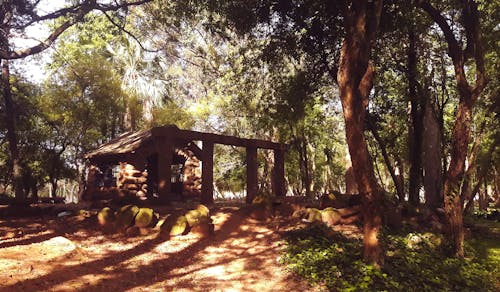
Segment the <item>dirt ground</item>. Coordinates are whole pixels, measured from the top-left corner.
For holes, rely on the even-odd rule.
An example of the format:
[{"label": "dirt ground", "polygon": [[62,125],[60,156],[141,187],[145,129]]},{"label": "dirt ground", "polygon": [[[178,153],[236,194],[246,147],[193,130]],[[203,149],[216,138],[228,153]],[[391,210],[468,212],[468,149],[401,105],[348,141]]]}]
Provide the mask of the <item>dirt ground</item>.
[{"label": "dirt ground", "polygon": [[80,215],[62,217],[52,216],[11,219],[0,219],[0,292],[23,291],[307,291],[312,289],[308,285],[286,271],[278,262],[284,243],[280,235],[283,230],[290,226],[283,218],[264,223],[249,218],[236,208],[228,207],[218,207],[212,212],[215,229],[214,236],[207,238],[200,238],[190,234],[169,239],[157,232],[135,237],[129,237],[120,233],[106,233],[96,222],[95,216],[87,217]]}]

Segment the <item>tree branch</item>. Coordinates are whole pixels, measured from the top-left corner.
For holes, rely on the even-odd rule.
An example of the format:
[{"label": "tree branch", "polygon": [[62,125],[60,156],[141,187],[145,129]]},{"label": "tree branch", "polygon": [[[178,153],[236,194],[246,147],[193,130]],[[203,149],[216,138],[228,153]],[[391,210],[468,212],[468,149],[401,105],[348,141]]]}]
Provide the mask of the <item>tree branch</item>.
[{"label": "tree branch", "polygon": [[123,32],[128,35],[134,40],[135,40],[142,50],[153,53],[159,52],[161,50],[155,50],[149,49],[144,47],[140,40],[132,33],[125,28],[125,25],[121,25],[114,21],[113,19],[107,12],[103,11],[104,14],[107,19],[116,27]]},{"label": "tree branch", "polygon": [[43,41],[39,44],[28,48],[16,51],[12,51],[0,50],[0,59],[18,59],[42,52],[53,44],[54,42],[62,33],[75,24],[82,21],[86,14],[94,10],[98,10],[104,13],[108,11],[115,11],[125,7],[141,5],[153,1],[151,0],[144,0],[129,2],[126,1],[120,4],[112,5],[100,4],[95,0],[87,0],[81,4],[71,7],[61,9],[43,16],[37,17],[23,26],[18,28],[25,28],[34,23],[46,20],[55,19],[66,16],[72,18],[66,21],[58,27]]},{"label": "tree branch", "polygon": [[458,41],[456,39],[454,35],[452,30],[448,24],[445,17],[434,7],[427,1],[423,0],[417,0],[417,5],[425,11],[431,18],[441,29],[449,46],[448,49],[448,54],[452,59],[454,64],[463,63],[463,52]]}]

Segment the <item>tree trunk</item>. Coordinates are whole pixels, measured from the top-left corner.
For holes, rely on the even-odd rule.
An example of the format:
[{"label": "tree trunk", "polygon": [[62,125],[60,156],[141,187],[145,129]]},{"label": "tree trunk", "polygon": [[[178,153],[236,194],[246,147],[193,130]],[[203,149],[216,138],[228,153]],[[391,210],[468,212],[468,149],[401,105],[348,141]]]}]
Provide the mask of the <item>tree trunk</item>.
[{"label": "tree trunk", "polygon": [[[444,188],[444,205],[447,218],[450,235],[452,238],[455,250],[457,256],[463,257],[464,253],[463,246],[464,234],[462,213],[461,184],[463,178],[468,147],[470,132],[471,115],[472,105],[469,104],[462,100],[459,104],[459,107],[452,135],[451,158],[450,164],[446,176]],[[466,96],[466,100],[471,98]]]},{"label": "tree trunk", "polygon": [[423,182],[425,194],[425,205],[428,209],[433,210],[442,207],[442,182],[441,157],[441,135],[438,121],[434,111],[433,106],[428,100],[425,106],[424,120],[423,147],[423,167],[424,171]]},{"label": "tree trunk", "polygon": [[23,189],[22,167],[19,155],[18,144],[18,140],[16,130],[16,113],[10,85],[10,75],[9,60],[2,60],[2,76],[1,81],[2,91],[4,99],[5,111],[5,120],[7,131],[7,140],[9,145],[9,149],[13,178],[13,186],[16,199],[20,200],[24,200],[26,197],[25,193]]},{"label": "tree trunk", "polygon": [[308,183],[309,181],[308,191],[310,196],[314,196],[315,182],[314,178],[316,170],[316,161],[315,163],[316,155],[316,150],[312,144],[308,142],[307,141],[306,148],[306,152],[310,152],[310,156],[308,153],[309,160],[309,164],[308,165],[310,170],[308,171],[309,175],[309,176]]},{"label": "tree trunk", "polygon": [[375,125],[369,119],[368,124],[372,133],[380,148],[384,161],[393,181],[396,191],[398,198],[404,198],[404,186],[402,182],[398,177],[392,162],[389,157],[386,147],[385,143],[379,135]]},{"label": "tree trunk", "polygon": [[307,148],[307,141],[305,137],[304,136],[300,139],[299,148],[299,155],[301,170],[301,176],[302,180],[303,188],[307,197],[312,197],[311,190],[312,178],[310,173],[309,164],[309,158]]},{"label": "tree trunk", "polygon": [[399,155],[396,155],[395,159],[396,163],[395,167],[396,174],[396,178],[399,184],[403,191],[402,195],[398,197],[399,201],[400,202],[404,202],[405,198],[405,194],[404,192],[405,188],[404,171],[404,165]]},{"label": "tree trunk", "polygon": [[371,44],[375,37],[375,32],[378,27],[382,6],[382,1],[376,1],[372,3],[367,1],[353,1],[350,6],[344,8],[344,23],[346,34],[342,47],[338,74],[337,78],[343,110],[346,130],[346,138],[352,163],[353,170],[363,202],[364,234],[364,246],[363,257],[366,262],[376,265],[381,264],[383,257],[378,237],[382,222],[381,218],[382,192],[376,181],[371,157],[369,153],[366,140],[363,131],[369,92],[372,87],[374,68],[369,62]]},{"label": "tree trunk", "polygon": [[478,199],[479,205],[478,203],[480,212],[481,211],[485,211],[488,208],[489,202],[488,190],[486,182],[484,184],[484,189],[483,191],[479,191],[479,201]]},{"label": "tree trunk", "polygon": [[[465,178],[462,184],[461,196],[462,200],[462,204],[466,203],[464,210],[464,214],[469,214],[472,212],[473,202],[474,199],[479,190],[480,185],[483,181],[487,182],[485,178],[491,165],[492,156],[495,149],[500,142],[500,134],[496,134],[493,141],[490,145],[483,159],[481,159],[482,163],[478,164],[476,161],[477,153],[479,150],[479,146],[482,136],[483,135],[478,135],[475,140],[469,160],[469,165],[465,175]],[[472,174],[474,170],[477,170],[476,179],[476,184],[473,188],[471,182],[472,178]],[[483,123],[481,127],[480,133],[481,132],[485,124]]]},{"label": "tree trunk", "polygon": [[[484,55],[481,38],[477,4],[472,0],[465,0],[461,2],[463,24],[467,41],[467,47],[463,50],[462,43],[457,40],[452,29],[443,15],[427,1],[421,0],[417,3],[432,19],[440,28],[447,42],[448,48],[448,54],[452,60],[454,66],[455,78],[459,95],[459,102],[452,134],[450,163],[445,176],[444,193],[444,205],[449,236],[452,242],[456,257],[464,257],[463,242],[464,238],[462,202],[460,187],[464,174],[468,148],[473,107],[480,94],[487,84],[487,80],[485,76]],[[465,62],[472,57],[476,66],[475,85],[471,86],[466,78]]]},{"label": "tree trunk", "polygon": [[54,198],[57,197],[57,190],[58,188],[57,179],[50,179],[51,187],[52,185],[50,196]]},{"label": "tree trunk", "polygon": [[346,160],[345,165],[346,163],[345,180],[345,186],[346,188],[345,193],[348,194],[359,194],[359,192],[358,188],[352,167],[351,159],[349,154],[347,154]]},{"label": "tree trunk", "polygon": [[495,174],[493,179],[494,189],[494,194],[495,202],[494,207],[496,208],[500,208],[500,175],[499,173],[495,168],[494,172]]},{"label": "tree trunk", "polygon": [[[2,67],[1,85],[5,108],[4,109],[7,141],[9,145],[9,151],[11,162],[11,169],[13,177],[13,186],[16,199],[21,200],[21,201],[26,199],[26,195],[23,189],[23,179],[22,177],[23,171],[19,155],[18,144],[18,140],[16,130],[16,110],[12,96],[10,81],[10,72],[9,61],[5,59],[1,60]],[[0,48],[4,51],[9,51],[10,22],[12,17],[12,1],[2,1],[0,8]]]},{"label": "tree trunk", "polygon": [[407,76],[409,91],[408,90],[411,107],[410,117],[411,125],[409,131],[409,159],[410,163],[409,178],[409,196],[408,200],[413,206],[417,206],[420,201],[419,197],[422,175],[422,157],[423,113],[423,102],[421,96],[419,96],[417,88],[418,87],[417,74],[417,54],[416,49],[417,37],[412,27],[408,34],[409,42],[409,46],[407,54],[408,62]]}]

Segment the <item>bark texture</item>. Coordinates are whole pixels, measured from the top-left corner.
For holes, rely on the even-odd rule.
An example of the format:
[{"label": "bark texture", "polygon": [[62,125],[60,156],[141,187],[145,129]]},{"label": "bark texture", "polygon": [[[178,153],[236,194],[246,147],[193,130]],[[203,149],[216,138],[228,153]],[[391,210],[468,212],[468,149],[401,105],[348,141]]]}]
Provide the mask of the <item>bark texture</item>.
[{"label": "bark texture", "polygon": [[346,137],[354,173],[360,193],[363,199],[364,237],[364,248],[363,255],[366,262],[377,265],[382,263],[383,258],[378,236],[381,226],[382,191],[377,182],[375,176],[372,161],[363,131],[369,92],[372,87],[374,68],[369,62],[371,48],[379,22],[382,6],[382,1],[352,1],[351,5],[344,8],[344,25],[346,33],[341,52],[338,76],[337,77],[346,128]]},{"label": "bark texture", "polygon": [[[1,86],[5,109],[4,110],[5,114],[4,118],[7,132],[6,134],[9,147],[9,151],[11,163],[11,168],[13,187],[16,199],[23,200],[26,198],[23,188],[23,180],[22,175],[23,173],[21,161],[19,156],[18,141],[16,130],[16,110],[11,90],[10,79],[10,73],[9,60],[2,58],[1,63],[2,68],[1,79]],[[9,38],[11,29],[10,24],[12,20],[12,1],[2,1],[0,8],[0,50],[9,50]]]},{"label": "bark texture", "polygon": [[409,196],[408,200],[413,206],[417,206],[420,203],[419,196],[422,179],[422,158],[423,114],[423,105],[424,103],[418,91],[417,70],[417,54],[416,47],[418,39],[412,27],[409,31],[408,36],[409,43],[407,55],[408,66],[406,74],[408,81],[408,93],[411,106],[410,117],[409,142],[409,159],[410,163],[409,178]]},{"label": "bark texture", "polygon": [[425,108],[424,120],[423,147],[423,169],[424,171],[423,182],[425,194],[425,206],[431,210],[442,207],[442,172],[440,160],[441,160],[441,136],[438,118],[437,117],[434,111],[433,106],[430,102],[427,102]]},{"label": "bark texture", "polygon": [[[477,5],[474,0],[461,0],[462,16],[467,42],[467,46],[462,48],[461,43],[456,38],[444,15],[427,1],[419,0],[418,4],[432,19],[440,28],[444,35],[448,46],[448,54],[452,60],[454,66],[455,78],[459,95],[459,103],[452,133],[450,161],[445,177],[444,190],[444,204],[448,230],[456,256],[464,257],[464,249],[463,245],[464,237],[463,219],[462,212],[461,184],[464,174],[469,142],[472,119],[472,110],[480,94],[488,82],[485,77],[484,54],[481,38]],[[465,63],[469,58],[473,58],[476,68],[475,85],[470,85],[466,76]]]}]

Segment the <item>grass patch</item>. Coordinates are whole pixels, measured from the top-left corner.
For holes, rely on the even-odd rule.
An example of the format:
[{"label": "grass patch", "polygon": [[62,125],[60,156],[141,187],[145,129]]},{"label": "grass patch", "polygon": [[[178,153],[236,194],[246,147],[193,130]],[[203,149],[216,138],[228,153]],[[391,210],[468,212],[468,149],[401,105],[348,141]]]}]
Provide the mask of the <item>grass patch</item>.
[{"label": "grass patch", "polygon": [[431,233],[408,233],[384,235],[384,245],[386,250],[385,265],[379,270],[363,263],[361,254],[362,248],[362,241],[348,238],[339,233],[333,233],[324,226],[319,224],[286,233],[287,246],[285,254],[282,259],[289,269],[303,277],[313,284],[320,284],[332,291],[485,291],[499,291],[500,243],[494,239],[476,239],[466,243],[466,258],[462,260],[446,256],[447,247],[442,237]]}]

